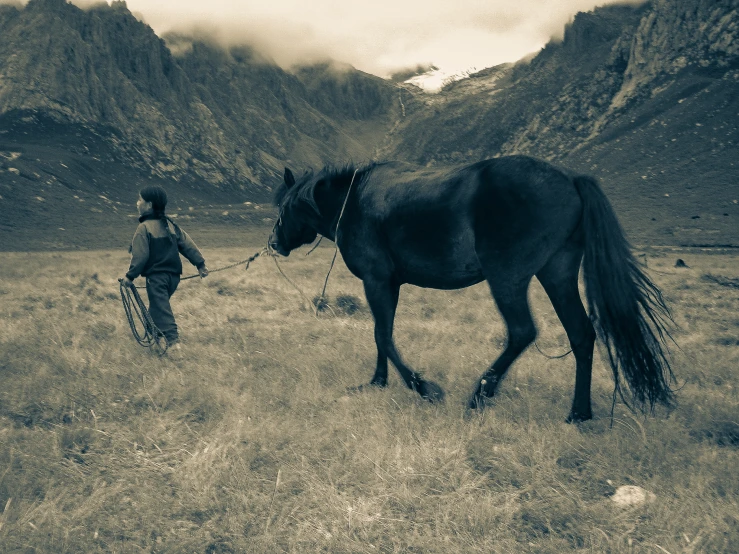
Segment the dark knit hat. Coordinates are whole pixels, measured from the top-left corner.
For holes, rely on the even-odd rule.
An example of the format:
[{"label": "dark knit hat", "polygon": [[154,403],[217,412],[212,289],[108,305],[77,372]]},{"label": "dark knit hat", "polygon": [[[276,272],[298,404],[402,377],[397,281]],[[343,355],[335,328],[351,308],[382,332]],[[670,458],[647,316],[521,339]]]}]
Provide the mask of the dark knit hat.
[{"label": "dark knit hat", "polygon": [[167,203],[167,195],[164,189],[158,186],[149,186],[140,190],[140,196],[144,201],[152,203],[152,209],[155,214],[164,214]]}]

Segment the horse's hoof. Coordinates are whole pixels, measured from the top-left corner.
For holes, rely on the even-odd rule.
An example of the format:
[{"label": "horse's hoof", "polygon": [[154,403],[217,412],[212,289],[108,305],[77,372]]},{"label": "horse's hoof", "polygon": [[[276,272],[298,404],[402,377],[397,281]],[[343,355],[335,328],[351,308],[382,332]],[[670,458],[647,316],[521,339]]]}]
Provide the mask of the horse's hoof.
[{"label": "horse's hoof", "polygon": [[479,394],[474,394],[471,398],[468,404],[468,408],[471,410],[481,410],[485,408],[486,403],[490,401],[489,398]]},{"label": "horse's hoof", "polygon": [[421,397],[430,402],[440,402],[444,401],[444,393],[440,386],[433,382],[424,380],[425,381],[420,381],[416,387],[416,391],[420,394]]},{"label": "horse's hoof", "polygon": [[592,413],[590,412],[583,414],[575,412],[571,412],[566,419],[565,422],[569,424],[576,423],[581,423],[592,419]]}]

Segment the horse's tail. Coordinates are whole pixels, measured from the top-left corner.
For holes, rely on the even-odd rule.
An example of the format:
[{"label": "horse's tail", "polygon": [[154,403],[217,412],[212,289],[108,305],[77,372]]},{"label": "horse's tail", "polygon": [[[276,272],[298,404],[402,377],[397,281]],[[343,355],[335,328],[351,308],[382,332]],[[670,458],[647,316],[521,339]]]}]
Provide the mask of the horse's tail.
[{"label": "horse's tail", "polygon": [[667,347],[666,339],[671,338],[668,328],[672,318],[660,291],[639,267],[611,205],[595,179],[587,176],[577,176],[573,180],[583,203],[583,227],[585,238],[583,270],[590,313],[599,336],[606,346],[617,390],[624,401],[619,368],[636,404],[643,409],[647,404],[652,411],[656,403],[671,405],[674,399],[669,383],[675,378],[666,355]]}]

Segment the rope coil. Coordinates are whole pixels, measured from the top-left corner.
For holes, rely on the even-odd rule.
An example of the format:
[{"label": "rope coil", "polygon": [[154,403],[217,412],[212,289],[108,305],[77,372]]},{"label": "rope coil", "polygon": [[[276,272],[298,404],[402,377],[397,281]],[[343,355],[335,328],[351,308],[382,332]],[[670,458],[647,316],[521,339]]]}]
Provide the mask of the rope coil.
[{"label": "rope coil", "polygon": [[[119,279],[120,293],[128,322],[135,340],[142,346],[147,347],[157,347],[160,356],[167,352],[168,345],[166,339],[162,331],[157,327],[137,290],[136,286],[127,286],[123,279]],[[142,331],[138,330],[137,319]]]}]

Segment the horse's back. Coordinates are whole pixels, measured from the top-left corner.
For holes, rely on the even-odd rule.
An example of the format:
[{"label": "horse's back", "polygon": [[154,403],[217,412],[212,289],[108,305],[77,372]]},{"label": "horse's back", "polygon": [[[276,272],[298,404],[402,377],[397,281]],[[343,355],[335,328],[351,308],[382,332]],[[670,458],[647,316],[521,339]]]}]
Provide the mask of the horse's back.
[{"label": "horse's back", "polygon": [[470,167],[479,179],[474,198],[475,205],[480,207],[501,206],[513,217],[550,214],[555,214],[560,220],[563,215],[582,211],[580,197],[570,175],[545,161],[525,156],[508,156],[482,161]]},{"label": "horse's back", "polygon": [[547,162],[526,156],[507,156],[485,160],[469,165],[423,167],[403,162],[388,162],[377,165],[372,171],[369,181],[362,194],[365,208],[379,213],[389,213],[395,210],[405,210],[408,205],[416,209],[423,205],[443,204],[460,216],[465,216],[468,210],[477,217],[484,218],[488,215],[493,215],[506,224],[515,224],[515,220],[535,218],[546,221],[554,217],[561,221],[581,212],[580,198],[570,176]]},{"label": "horse's back", "polygon": [[365,209],[376,211],[378,216],[389,215],[396,210],[403,210],[407,206],[417,207],[423,204],[455,204],[463,198],[473,193],[469,186],[473,181],[466,177],[465,172],[470,166],[423,167],[403,162],[385,162],[374,167],[362,193]]},{"label": "horse's back", "polygon": [[580,218],[581,202],[572,181],[566,174],[545,162],[522,156],[488,159],[471,165],[426,168],[400,162],[377,164],[362,188],[363,214],[379,228],[395,265],[405,282],[438,288],[454,288],[477,282],[483,277],[483,265],[520,267],[526,273],[524,259],[540,267],[554,251],[560,248],[575,229]]}]

